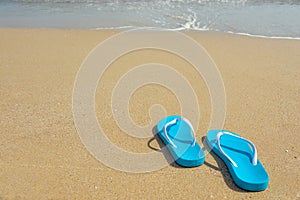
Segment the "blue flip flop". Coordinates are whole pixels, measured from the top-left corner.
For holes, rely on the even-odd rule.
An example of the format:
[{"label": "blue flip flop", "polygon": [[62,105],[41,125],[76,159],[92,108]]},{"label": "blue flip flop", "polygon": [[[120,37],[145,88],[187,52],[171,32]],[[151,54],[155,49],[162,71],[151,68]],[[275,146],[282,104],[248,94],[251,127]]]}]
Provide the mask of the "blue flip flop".
[{"label": "blue flip flop", "polygon": [[257,157],[257,152],[256,148],[252,142],[243,138],[237,134],[229,131],[223,130],[210,130],[207,134],[207,143],[212,149],[225,163],[228,168],[233,180],[237,186],[245,190],[252,191],[260,191],[264,190],[268,187],[269,177],[265,169]]},{"label": "blue flip flop", "polygon": [[191,124],[187,119],[180,116],[169,116],[160,120],[157,125],[158,135],[166,146],[177,164],[184,167],[195,167],[200,165],[204,163],[204,152],[196,141],[195,134],[194,130]]}]

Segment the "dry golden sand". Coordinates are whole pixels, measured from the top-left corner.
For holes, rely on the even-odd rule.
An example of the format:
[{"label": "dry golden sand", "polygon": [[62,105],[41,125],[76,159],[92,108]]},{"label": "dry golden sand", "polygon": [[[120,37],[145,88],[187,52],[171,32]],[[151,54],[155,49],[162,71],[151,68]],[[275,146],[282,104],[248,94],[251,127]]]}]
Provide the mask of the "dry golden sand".
[{"label": "dry golden sand", "polygon": [[[92,157],[82,144],[75,129],[72,112],[72,91],[77,72],[83,60],[96,45],[114,33],[113,31],[78,31],[56,30],[0,29],[0,134],[0,199],[89,199],[112,198],[127,199],[132,198],[161,199],[165,198],[178,199],[292,199],[300,198],[300,139],[299,135],[300,125],[300,41],[294,40],[265,39],[242,36],[208,33],[192,33],[193,38],[205,47],[219,68],[225,84],[227,99],[227,108],[225,128],[241,134],[255,143],[258,149],[260,159],[271,177],[268,190],[257,193],[245,192],[234,185],[223,163],[208,153],[206,160],[206,164],[196,168],[186,169],[173,165],[154,172],[142,174],[134,174],[117,171],[107,167]],[[194,87],[199,99],[201,111],[201,120],[196,138],[202,147],[201,137],[206,134],[210,115],[210,103],[207,89],[201,77],[195,75],[188,63],[164,52],[145,50],[122,57],[113,63],[99,84],[96,97],[98,119],[111,141],[126,150],[137,152],[152,152],[147,143],[150,139],[136,139],[129,137],[118,128],[112,117],[110,105],[110,94],[119,77],[133,66],[153,61],[169,64],[184,74]],[[130,113],[137,124],[144,125],[149,122],[148,108],[155,103],[159,103],[165,106],[167,114],[174,114],[180,111],[178,102],[171,92],[162,87],[144,86],[134,93],[130,102]],[[159,147],[155,139],[151,145]]]}]

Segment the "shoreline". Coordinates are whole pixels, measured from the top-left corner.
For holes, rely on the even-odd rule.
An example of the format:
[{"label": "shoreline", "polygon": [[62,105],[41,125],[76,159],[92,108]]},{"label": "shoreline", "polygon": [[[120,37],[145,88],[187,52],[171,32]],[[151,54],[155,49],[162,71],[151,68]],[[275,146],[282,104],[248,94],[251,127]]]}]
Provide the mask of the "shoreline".
[{"label": "shoreline", "polygon": [[285,40],[300,40],[300,37],[282,36],[274,36],[258,35],[249,33],[237,32],[228,31],[210,30],[203,30],[183,29],[179,28],[173,29],[168,29],[153,27],[141,27],[125,26],[124,28],[122,27],[101,28],[81,29],[70,29],[50,28],[26,28],[20,27],[22,28],[16,27],[0,27],[0,29],[19,29],[40,30],[48,30],[77,31],[115,31],[119,32],[142,29],[140,30],[147,29],[161,30],[176,31],[186,33],[200,33],[219,34],[243,36],[257,38]]}]

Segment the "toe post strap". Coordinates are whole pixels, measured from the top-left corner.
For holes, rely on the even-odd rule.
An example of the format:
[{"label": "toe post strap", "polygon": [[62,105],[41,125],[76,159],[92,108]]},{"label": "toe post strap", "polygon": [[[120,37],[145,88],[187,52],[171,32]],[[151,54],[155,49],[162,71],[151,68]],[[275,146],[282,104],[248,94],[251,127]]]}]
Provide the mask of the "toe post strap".
[{"label": "toe post strap", "polygon": [[220,152],[231,162],[234,167],[238,167],[238,166],[234,160],[227,155],[224,151],[221,146],[221,142],[220,141],[222,136],[225,135],[230,135],[230,136],[238,138],[245,141],[251,146],[253,154],[252,157],[252,163],[254,166],[257,165],[257,150],[254,144],[249,140],[245,139],[242,137],[231,133],[226,131],[222,131],[218,133],[216,138],[217,142],[217,146]]},{"label": "toe post strap", "polygon": [[167,128],[170,126],[177,124],[178,121],[184,121],[190,128],[192,133],[193,139],[193,141],[192,145],[194,146],[196,142],[196,139],[195,132],[191,123],[189,120],[183,117],[180,117],[176,118],[170,121],[164,125],[163,130],[164,134],[168,141],[173,147],[177,148],[177,147],[174,143],[170,138],[167,132]]}]

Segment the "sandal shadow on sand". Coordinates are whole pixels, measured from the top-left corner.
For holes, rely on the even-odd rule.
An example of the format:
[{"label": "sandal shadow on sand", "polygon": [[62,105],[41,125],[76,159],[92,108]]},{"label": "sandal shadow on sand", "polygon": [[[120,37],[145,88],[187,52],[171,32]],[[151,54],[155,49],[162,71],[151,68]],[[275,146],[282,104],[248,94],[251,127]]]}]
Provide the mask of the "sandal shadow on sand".
[{"label": "sandal shadow on sand", "polygon": [[257,152],[256,148],[252,142],[243,138],[237,134],[229,131],[221,130],[209,130],[206,139],[208,144],[213,151],[215,153],[223,160],[228,168],[232,178],[236,185],[241,188],[245,190],[252,191],[260,191],[264,190],[268,187],[269,177],[265,169],[257,157]]},{"label": "sandal shadow on sand", "polygon": [[169,116],[160,120],[157,125],[158,135],[162,141],[167,147],[170,153],[174,159],[177,164],[184,167],[195,167],[200,165],[204,163],[204,153],[198,143],[197,143],[194,130],[191,124],[187,119],[180,116]]}]

